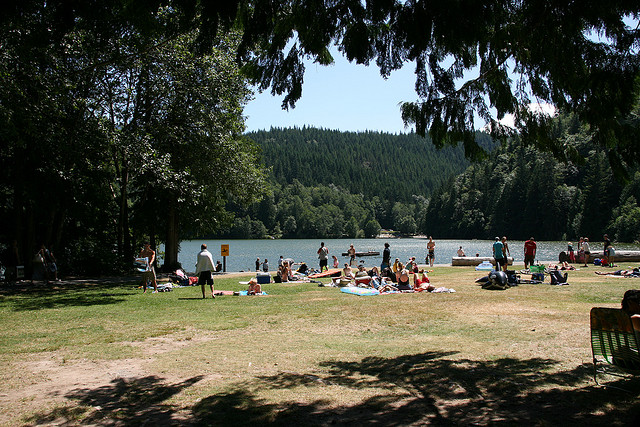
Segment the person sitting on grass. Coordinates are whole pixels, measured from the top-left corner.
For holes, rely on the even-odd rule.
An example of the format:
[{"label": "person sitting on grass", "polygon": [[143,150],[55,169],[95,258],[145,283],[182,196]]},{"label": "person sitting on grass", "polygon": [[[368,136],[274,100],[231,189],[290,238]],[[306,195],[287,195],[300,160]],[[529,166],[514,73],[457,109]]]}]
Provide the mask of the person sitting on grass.
[{"label": "person sitting on grass", "polygon": [[284,283],[289,281],[290,274],[290,270],[287,262],[283,262],[281,266],[278,269],[278,275],[280,279],[281,282]]},{"label": "person sitting on grass", "polygon": [[397,288],[402,291],[412,291],[413,289],[410,283],[409,271],[400,262],[399,266],[399,270],[396,274]]},{"label": "person sitting on grass", "polygon": [[380,287],[381,279],[378,267],[374,266],[373,265],[372,269],[367,272],[368,275],[371,279],[369,283],[370,287],[377,289]]},{"label": "person sitting on grass", "polygon": [[407,263],[406,268],[408,271],[416,273],[418,271],[418,267],[414,257],[415,256],[411,257]]},{"label": "person sitting on grass", "polygon": [[309,268],[308,270],[308,265],[307,267],[306,263],[302,262],[296,272],[304,275],[308,274]]},{"label": "person sitting on grass", "polygon": [[351,268],[348,263],[345,263],[340,276],[332,279],[333,285],[344,286],[348,285],[351,281],[355,280],[355,276]]},{"label": "person sitting on grass", "polygon": [[358,269],[355,274],[355,283],[358,287],[358,285],[363,285],[368,286],[371,281],[371,277],[366,270],[364,264],[359,264]]},{"label": "person sitting on grass", "polygon": [[634,315],[640,315],[640,290],[631,289],[624,292],[623,298],[621,302],[621,309],[631,316]]},{"label": "person sitting on grass", "polygon": [[424,270],[420,270],[419,273],[414,275],[414,291],[421,292],[425,291],[430,292],[436,288],[430,284],[430,280]]},{"label": "person sitting on grass", "polygon": [[561,274],[559,270],[557,265],[556,264],[555,268],[549,271],[550,276],[552,285],[563,285],[568,284],[567,281],[568,277],[568,273]]},{"label": "person sitting on grass", "polygon": [[262,294],[262,292],[261,285],[258,283],[256,278],[252,278],[249,282],[249,286],[247,291],[247,295],[258,295]]},{"label": "person sitting on grass", "polygon": [[621,302],[621,306],[622,310],[626,312],[631,318],[637,341],[640,337],[640,290],[635,289],[631,289],[626,291]]}]

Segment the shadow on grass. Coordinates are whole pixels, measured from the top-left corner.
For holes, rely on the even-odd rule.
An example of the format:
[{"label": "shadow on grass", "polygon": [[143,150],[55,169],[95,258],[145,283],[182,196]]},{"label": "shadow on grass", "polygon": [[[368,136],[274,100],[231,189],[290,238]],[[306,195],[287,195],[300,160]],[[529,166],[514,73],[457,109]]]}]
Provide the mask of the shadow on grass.
[{"label": "shadow on grass", "polygon": [[[430,352],[393,358],[369,357],[357,362],[328,361],[321,365],[329,372],[324,376],[290,373],[258,378],[256,383],[246,384],[231,393],[208,396],[194,407],[194,424],[206,425],[214,422],[219,425],[262,423],[285,425],[369,424],[392,425],[432,424],[439,425],[557,425],[561,423],[565,425],[638,425],[640,405],[636,398],[640,392],[640,385],[634,380],[622,382],[635,384],[635,394],[625,394],[607,389],[589,386],[592,365],[586,364],[567,371],[553,372],[558,362],[547,359],[501,359],[492,361],[452,360],[444,358],[452,354]],[[341,389],[362,391],[369,397],[355,405],[335,407],[335,403],[322,399],[305,403],[295,401],[275,403],[264,402],[253,393],[265,388],[279,389],[318,388],[318,394],[336,393],[329,391],[323,393],[321,388],[337,387]]]},{"label": "shadow on grass", "polygon": [[[176,384],[164,384],[163,379],[153,375],[142,378],[113,380],[110,385],[92,389],[77,389],[64,396],[75,401],[79,406],[64,408],[57,408],[50,412],[37,414],[26,421],[31,423],[40,424],[59,422],[61,418],[69,421],[81,419],[83,425],[174,425],[176,409],[164,401],[201,380],[202,376],[197,376]],[[88,416],[83,415],[89,409]]]},{"label": "shadow on grass", "polygon": [[26,282],[0,287],[0,306],[5,306],[15,311],[28,311],[70,306],[86,306],[114,304],[124,301],[125,297],[137,293],[131,288],[136,282],[105,279],[105,280],[52,282],[48,284],[37,282],[33,284]]},{"label": "shadow on grass", "polygon": [[[77,390],[65,396],[86,407],[100,407],[80,419],[82,424],[109,425],[298,425],[427,425],[637,425],[640,419],[639,384],[635,379],[618,381],[636,392],[628,394],[591,385],[591,364],[583,364],[569,370],[558,370],[559,361],[538,358],[522,360],[508,358],[486,361],[465,359],[451,360],[452,353],[428,352],[391,358],[368,357],[356,362],[327,361],[321,364],[323,372],[314,374],[284,372],[276,375],[259,377],[236,384],[225,392],[208,396],[200,400],[191,408],[186,408],[177,416],[178,409],[165,401],[202,378],[195,377],[178,384],[165,385],[159,377],[149,377],[133,380],[116,380],[108,387]],[[68,419],[73,416],[72,409],[57,409],[33,417],[32,422],[47,422],[62,416]],[[278,395],[278,390],[289,390],[287,396],[298,391],[305,398],[274,401]],[[350,405],[339,405],[337,395],[362,396],[362,400]],[[320,396],[314,400],[307,398],[314,395]]]}]

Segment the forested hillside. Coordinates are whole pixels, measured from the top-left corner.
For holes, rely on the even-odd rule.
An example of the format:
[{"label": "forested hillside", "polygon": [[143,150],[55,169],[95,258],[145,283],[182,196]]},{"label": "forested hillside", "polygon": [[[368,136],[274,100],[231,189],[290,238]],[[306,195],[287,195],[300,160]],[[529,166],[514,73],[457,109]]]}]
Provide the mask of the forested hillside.
[{"label": "forested hillside", "polygon": [[467,171],[439,188],[432,196],[421,222],[424,227],[421,231],[445,238],[489,238],[506,235],[513,239],[526,239],[530,237],[546,240],[577,239],[580,235],[600,240],[605,232],[618,241],[631,242],[640,240],[640,171],[627,169],[628,177],[614,177],[606,151],[593,145],[588,128],[581,126],[575,116],[565,116],[555,120],[555,137],[564,142],[567,152],[574,150],[584,162],[559,162],[550,154],[525,145],[518,139],[512,140],[494,152],[488,161],[471,165]]},{"label": "forested hillside", "polygon": [[[245,135],[261,146],[263,162],[270,171],[270,184],[261,201],[248,207],[230,202],[227,207],[235,216],[233,224],[223,228],[217,236],[241,238],[263,238],[267,236],[301,238],[369,237],[377,235],[381,228],[390,228],[405,234],[414,234],[422,227],[419,218],[424,218],[426,204],[429,196],[434,190],[465,170],[469,164],[461,147],[447,147],[438,151],[430,141],[413,134],[396,135],[377,132],[344,132],[306,127],[255,132]],[[485,135],[478,134],[478,143],[490,150],[493,142]]]},{"label": "forested hillside", "polygon": [[485,161],[469,164],[459,150],[451,148],[437,151],[429,141],[413,135],[394,135],[372,132],[348,133],[310,128],[298,129],[279,129],[248,134],[263,150],[263,161],[271,170],[271,181],[262,201],[248,207],[230,203],[227,208],[236,215],[233,224],[216,236],[247,238],[281,237],[306,238],[368,237],[376,235],[381,228],[392,229],[404,234],[424,233],[444,238],[492,238],[497,235],[506,235],[514,239],[525,239],[531,236],[544,240],[575,239],[583,235],[598,239],[606,232],[619,241],[640,240],[640,171],[628,170],[627,180],[614,177],[606,152],[593,144],[589,130],[581,125],[575,116],[563,116],[555,120],[553,137],[564,142],[567,153],[575,153],[577,161],[560,161],[514,138],[495,150],[486,136],[479,134],[479,140],[490,153]]},{"label": "forested hillside", "polygon": [[[328,185],[333,184],[356,194],[360,193],[370,197],[377,196],[386,201],[411,201],[414,195],[427,196],[451,177],[461,173],[469,164],[461,147],[446,147],[438,151],[430,141],[415,134],[393,134],[377,132],[345,132],[306,127],[289,129],[274,129],[249,133],[248,137],[262,147],[264,163],[272,169],[274,181],[281,185],[291,184],[295,179],[305,186]],[[490,148],[492,142],[486,135],[478,133],[478,141],[484,147]]]}]

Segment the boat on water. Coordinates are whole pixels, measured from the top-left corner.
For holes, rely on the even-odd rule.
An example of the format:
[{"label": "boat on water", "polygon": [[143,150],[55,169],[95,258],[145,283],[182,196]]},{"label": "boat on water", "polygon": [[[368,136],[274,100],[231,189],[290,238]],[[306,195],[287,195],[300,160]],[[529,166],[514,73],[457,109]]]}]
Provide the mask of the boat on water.
[{"label": "boat on water", "polygon": [[[377,251],[367,251],[365,252],[357,252],[355,253],[356,257],[373,256],[379,256],[381,252]],[[344,252],[343,251],[342,256],[349,256],[348,252]]]}]

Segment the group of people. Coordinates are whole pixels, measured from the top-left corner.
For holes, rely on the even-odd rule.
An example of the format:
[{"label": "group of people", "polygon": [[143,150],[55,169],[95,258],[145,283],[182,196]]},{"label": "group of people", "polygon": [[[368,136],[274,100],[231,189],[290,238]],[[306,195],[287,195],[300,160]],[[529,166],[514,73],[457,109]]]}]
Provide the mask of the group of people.
[{"label": "group of people", "polygon": [[[496,265],[496,269],[506,271],[508,266],[508,258],[511,256],[509,247],[507,241],[507,237],[503,235],[502,239],[495,237],[495,241],[492,247],[492,252],[494,260]],[[526,256],[525,258],[525,268],[526,266]],[[525,251],[526,249],[526,242],[525,244]]]},{"label": "group of people", "polygon": [[261,268],[263,272],[269,272],[269,263],[267,258],[265,258],[263,262],[261,262],[259,257],[258,257],[255,262],[255,271],[257,272],[261,270]]},{"label": "group of people", "polygon": [[[577,249],[577,255],[572,243],[568,241],[567,250],[567,255],[569,263],[578,263],[583,264],[583,267],[587,267],[590,260],[591,251],[590,248],[589,238],[585,237],[580,237]],[[603,239],[603,257],[600,261],[600,266],[611,267],[615,267],[615,257],[616,253],[608,234],[604,234]]]},{"label": "group of people", "polygon": [[48,283],[50,281],[59,281],[57,262],[52,252],[42,243],[39,249],[34,256],[33,261],[33,269],[32,280],[43,280]]},{"label": "group of people", "polygon": [[[210,288],[212,298],[215,298],[214,287],[213,273],[222,271],[222,265],[219,260],[214,265],[212,254],[208,250],[206,244],[202,244],[200,252],[197,254],[195,267],[196,267],[195,273],[198,278],[198,284],[201,287],[203,300],[205,297],[205,288],[208,284]],[[142,283],[143,293],[147,293],[147,288],[151,285],[154,289],[152,293],[158,293],[157,278],[155,270],[156,257],[156,253],[151,247],[150,243],[145,243],[143,248],[138,255],[138,259],[144,260],[144,268],[142,272]]]},{"label": "group of people", "polygon": [[[433,291],[434,287],[430,283],[427,273],[423,270],[416,271],[415,273],[399,262],[392,268],[387,266],[381,270],[374,266],[368,270],[364,264],[360,264],[354,272],[349,263],[345,263],[340,276],[332,279],[333,284],[340,287],[347,286],[354,286],[377,289],[380,292],[412,292]],[[413,274],[413,281],[411,281],[411,274]]]},{"label": "group of people", "polygon": [[[317,252],[319,261],[320,272],[324,271],[328,269],[328,257],[329,251],[326,247],[324,242],[322,242]],[[427,244],[427,255],[425,258],[425,263],[433,267],[435,260],[435,249],[436,245],[431,235]],[[380,267],[381,270],[392,267],[390,262],[391,256],[390,247],[389,243],[384,243],[384,247],[382,257],[382,261]],[[353,244],[350,244],[346,253],[349,258],[349,262],[347,264],[351,267],[357,267],[356,255],[357,253]],[[332,254],[333,268],[338,268],[339,262],[336,256]],[[415,256],[412,259],[412,264],[417,265],[415,262]],[[396,263],[399,261],[396,258]]]},{"label": "group of people", "polygon": [[[59,281],[57,261],[51,250],[43,243],[35,248],[31,268],[32,268],[31,281],[43,281],[47,283],[51,281]],[[24,266],[20,251],[18,247],[18,241],[14,239],[9,247],[6,248],[0,255],[1,261],[0,265],[5,266],[5,279],[9,281],[15,281],[21,279],[23,275],[18,272],[24,273]]]}]

